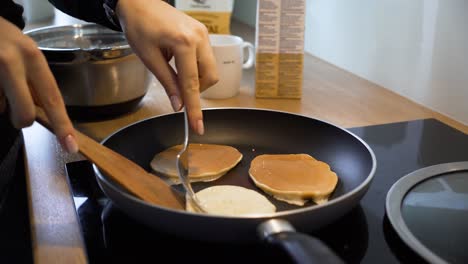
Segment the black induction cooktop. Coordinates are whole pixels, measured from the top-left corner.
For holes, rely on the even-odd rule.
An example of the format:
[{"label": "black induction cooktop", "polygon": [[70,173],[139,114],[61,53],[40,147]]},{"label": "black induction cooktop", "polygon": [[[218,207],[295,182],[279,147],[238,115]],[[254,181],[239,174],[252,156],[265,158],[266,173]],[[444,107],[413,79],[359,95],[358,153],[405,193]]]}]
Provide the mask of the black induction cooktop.
[{"label": "black induction cooktop", "polygon": [[[422,259],[402,242],[390,224],[385,214],[385,200],[388,190],[398,179],[415,170],[432,165],[443,163],[468,160],[468,136],[433,119],[426,119],[406,122],[354,128],[350,130],[367,142],[376,154],[377,162],[377,169],[374,180],[369,190],[358,206],[339,220],[312,234],[325,242],[348,263],[425,263]],[[272,246],[260,245],[218,244],[187,240],[158,232],[130,218],[112,204],[103,194],[96,183],[91,165],[88,161],[79,161],[66,164],[67,170],[74,197],[75,204],[90,263],[125,262],[137,263],[156,262],[163,259],[170,259],[172,263],[181,263],[189,260],[193,263],[251,263],[271,261],[275,263],[292,263],[291,259],[279,249]]]}]

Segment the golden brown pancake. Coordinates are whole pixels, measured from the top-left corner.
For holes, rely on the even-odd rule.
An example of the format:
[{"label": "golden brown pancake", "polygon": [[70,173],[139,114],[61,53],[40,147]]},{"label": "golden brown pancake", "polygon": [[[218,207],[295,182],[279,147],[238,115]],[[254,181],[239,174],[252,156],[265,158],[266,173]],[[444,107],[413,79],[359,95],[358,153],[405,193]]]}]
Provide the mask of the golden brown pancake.
[{"label": "golden brown pancake", "polygon": [[252,160],[249,172],[251,178],[257,186],[277,199],[293,204],[304,206],[306,200],[311,199],[318,204],[326,202],[336,186],[338,181],[337,175],[330,168],[328,164],[317,160],[306,154],[287,154],[283,155],[262,155],[258,156]]},{"label": "golden brown pancake", "polygon": [[[243,187],[230,185],[219,185],[206,188],[196,193],[196,196],[200,202],[202,207],[207,213],[212,214],[231,216],[236,216],[275,213],[276,207],[263,195],[255,191]],[[186,199],[186,210],[192,212],[196,212],[196,211],[189,201],[189,199]]]},{"label": "golden brown pancake", "polygon": [[[205,181],[212,181],[219,178],[225,174],[236,165],[242,158],[242,154],[236,149],[230,146],[210,144],[198,144],[194,143],[189,145],[189,178],[191,182]],[[176,145],[155,155],[150,165],[155,172],[163,175],[169,178],[172,183],[180,183],[177,172],[176,163],[176,158],[178,154],[182,149],[182,145]]]}]

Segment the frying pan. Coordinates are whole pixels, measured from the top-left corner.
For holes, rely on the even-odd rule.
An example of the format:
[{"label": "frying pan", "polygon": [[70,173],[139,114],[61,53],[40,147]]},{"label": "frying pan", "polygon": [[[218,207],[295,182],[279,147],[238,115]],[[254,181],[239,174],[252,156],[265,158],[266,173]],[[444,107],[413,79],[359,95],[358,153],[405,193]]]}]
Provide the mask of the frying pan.
[{"label": "frying pan", "polygon": [[[305,153],[329,164],[331,168],[339,177],[338,185],[327,203],[319,205],[309,202],[303,206],[297,206],[278,201],[266,194],[265,195],[277,208],[277,213],[240,217],[201,214],[174,210],[147,203],[133,196],[93,166],[101,189],[123,212],[157,230],[188,239],[208,241],[213,242],[246,243],[262,241],[278,244],[287,249],[296,261],[302,261],[310,257],[323,262],[324,258],[328,258],[329,252],[318,240],[294,231],[309,232],[316,230],[338,219],[357,205],[368,189],[373,178],[376,167],[376,161],[374,153],[364,141],[346,130],[320,120],[285,112],[257,109],[235,108],[204,109],[205,136],[193,136],[192,142],[230,145],[237,148],[243,155],[242,161],[234,168],[218,180],[208,183],[194,183],[193,187],[195,191],[214,185],[237,185],[264,193],[254,185],[248,175],[248,170],[252,159],[261,154],[290,154]],[[155,154],[183,141],[183,113],[174,113],[146,119],[123,128],[106,138],[102,143],[150,171],[150,162]]]}]

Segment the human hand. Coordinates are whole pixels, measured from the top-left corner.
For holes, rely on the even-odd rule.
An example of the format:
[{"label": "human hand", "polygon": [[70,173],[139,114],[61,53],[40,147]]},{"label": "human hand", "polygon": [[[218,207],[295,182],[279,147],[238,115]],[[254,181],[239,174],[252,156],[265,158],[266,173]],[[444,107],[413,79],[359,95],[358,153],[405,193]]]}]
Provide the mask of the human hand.
[{"label": "human hand", "polygon": [[49,68],[46,60],[42,53],[32,39],[25,35],[13,24],[1,17],[0,18],[0,98],[6,97],[10,111],[11,119],[14,126],[19,129],[30,125],[34,122],[36,115],[36,105],[41,106],[44,110],[52,125],[52,129],[63,147],[69,152],[74,153],[78,151],[78,145],[75,139],[75,132],[66,112],[64,103],[56,82]]},{"label": "human hand", "polygon": [[[125,34],[130,45],[143,62],[162,84],[168,96],[175,111],[180,110],[183,103],[187,109],[190,126],[199,134],[204,134],[203,118],[200,103],[200,92],[210,87],[218,81],[217,69],[215,59],[209,41],[207,29],[203,24],[161,0],[119,0],[116,11]],[[174,56],[177,73],[169,64],[169,60]]]}]

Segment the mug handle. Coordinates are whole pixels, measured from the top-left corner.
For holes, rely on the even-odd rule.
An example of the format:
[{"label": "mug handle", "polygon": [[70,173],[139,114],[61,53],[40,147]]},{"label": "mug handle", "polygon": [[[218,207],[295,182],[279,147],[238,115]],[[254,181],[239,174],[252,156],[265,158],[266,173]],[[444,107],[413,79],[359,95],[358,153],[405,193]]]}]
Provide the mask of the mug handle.
[{"label": "mug handle", "polygon": [[242,49],[243,53],[246,47],[248,50],[248,59],[243,63],[242,68],[245,69],[251,68],[253,66],[254,62],[255,55],[254,54],[254,49],[253,45],[249,42],[243,42],[242,47]]}]

